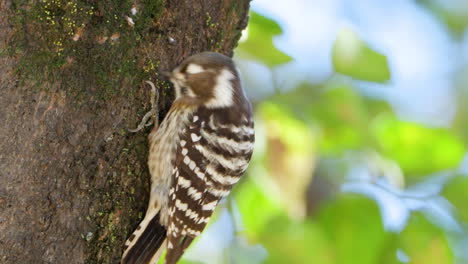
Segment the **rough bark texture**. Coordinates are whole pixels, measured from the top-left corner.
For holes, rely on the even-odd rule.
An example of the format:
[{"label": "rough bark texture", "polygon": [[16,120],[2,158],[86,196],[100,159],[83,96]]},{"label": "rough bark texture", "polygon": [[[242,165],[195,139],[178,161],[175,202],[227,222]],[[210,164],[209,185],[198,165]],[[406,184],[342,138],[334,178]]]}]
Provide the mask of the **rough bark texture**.
[{"label": "rough bark texture", "polygon": [[[157,82],[161,95],[161,119],[172,102],[172,93],[167,83],[158,79],[157,70],[171,68],[187,56],[205,50],[216,51],[230,55],[246,23],[249,0],[174,0],[106,1],[102,0],[74,1],[50,0],[40,1],[0,0],[0,245],[0,263],[119,263],[123,242],[136,226],[144,214],[148,197],[149,179],[146,162],[147,152],[146,138],[149,128],[136,134],[128,133],[126,129],[135,127],[144,113],[149,109],[149,91],[141,84],[146,78]],[[130,10],[133,4],[139,12],[132,16]],[[135,26],[125,20],[125,15],[132,17]]]}]

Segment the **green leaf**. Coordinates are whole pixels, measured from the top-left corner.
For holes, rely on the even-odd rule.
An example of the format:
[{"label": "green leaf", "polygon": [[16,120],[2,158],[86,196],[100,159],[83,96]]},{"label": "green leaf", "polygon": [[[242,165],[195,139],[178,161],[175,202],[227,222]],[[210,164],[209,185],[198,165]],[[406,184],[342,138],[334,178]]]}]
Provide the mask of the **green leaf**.
[{"label": "green leaf", "polygon": [[[194,261],[186,260],[182,258],[179,262],[178,260],[178,264],[204,264],[204,263],[196,261]],[[161,260],[163,259],[161,257],[160,262],[158,262],[158,264],[162,264],[165,262]]]},{"label": "green leaf", "polygon": [[453,256],[448,243],[447,238],[443,231],[432,224],[424,217],[420,214],[416,214],[411,217],[408,225],[399,237],[399,247],[410,257],[410,263],[439,264],[449,264],[453,263]]},{"label": "green leaf", "polygon": [[329,86],[327,91],[322,94],[318,101],[311,106],[309,114],[320,126],[322,138],[320,140],[321,151],[335,154],[352,149],[358,149],[366,145],[367,124],[368,114],[363,104],[362,98],[350,86],[339,84],[334,84]]},{"label": "green leaf", "polygon": [[284,142],[290,152],[300,153],[301,154],[310,155],[315,151],[314,138],[310,128],[301,120],[292,115],[288,108],[283,107],[283,106],[270,101],[266,101],[258,106],[258,111],[265,121],[269,133],[273,134]]},{"label": "green leaf", "polygon": [[268,258],[265,263],[268,264],[282,264],[286,263],[297,264],[310,263],[331,264],[336,263],[333,248],[331,248],[324,233],[321,229],[321,226],[316,223],[309,221],[303,223],[290,220],[284,217],[278,217],[266,224],[269,228],[264,230],[261,236],[261,242],[267,249],[269,253]]},{"label": "green leaf", "polygon": [[270,67],[286,63],[292,60],[292,58],[275,47],[273,43],[273,37],[282,34],[282,29],[275,21],[271,19],[254,12],[251,12],[247,32],[248,36],[246,42],[240,42],[236,50],[236,54],[243,58],[258,60]]},{"label": "green leaf", "polygon": [[465,31],[468,27],[468,6],[465,1],[451,1],[447,5],[446,1],[424,0],[420,0],[420,3],[424,6],[438,18],[442,23],[446,24],[451,31],[458,37],[462,38]]},{"label": "green leaf", "polygon": [[[269,101],[261,103],[257,107],[257,136],[265,141],[265,147],[263,152],[259,147],[254,155],[250,168],[252,173],[257,167],[264,171],[265,177],[261,178],[259,172],[254,173],[258,183],[263,180],[260,186],[272,186],[267,192],[272,193],[280,200],[283,208],[291,215],[304,215],[306,205],[304,199],[308,184],[311,180],[315,163],[317,140],[317,136],[310,127],[301,120],[296,118],[289,109],[275,102]],[[261,154],[262,153],[263,159],[257,159]]]},{"label": "green leaf", "polygon": [[[273,264],[291,263],[296,264],[310,263],[331,264],[364,264],[387,263],[382,261],[388,259],[389,253],[397,252],[394,246],[394,235],[384,232],[378,208],[371,200],[355,195],[343,195],[337,200],[329,203],[319,211],[317,218],[302,222],[291,220],[284,216],[278,215],[266,223],[267,228],[263,229],[259,238],[261,243],[267,248],[269,255],[266,263]],[[395,253],[391,257],[395,258]]]},{"label": "green leaf", "polygon": [[[292,115],[297,119],[303,121],[305,125],[310,126],[314,133],[319,135],[318,143],[320,147],[320,151],[324,154],[340,154],[351,149],[359,149],[375,147],[376,143],[369,130],[369,123],[375,115],[385,112],[392,111],[387,102],[372,99],[361,96],[349,83],[337,80],[332,80],[321,86],[317,86],[307,83],[303,83],[295,89],[287,93],[274,95],[268,102],[270,101],[281,106],[283,114]],[[283,124],[280,115],[275,113],[272,118],[276,119],[279,123]]]},{"label": "green leaf", "polygon": [[388,115],[382,115],[374,120],[372,124],[372,128],[383,153],[390,158],[396,160],[404,171],[408,174],[424,174],[457,167],[464,156],[465,149],[462,141],[449,130],[444,128],[436,128],[426,127],[422,125],[397,119],[394,115],[386,114]]},{"label": "green leaf", "polygon": [[456,115],[452,124],[454,129],[463,139],[465,143],[468,143],[468,108],[464,106],[468,98],[468,62],[466,65],[462,66],[457,70],[457,74],[455,82],[455,90],[456,94],[455,94],[457,109]]},{"label": "green leaf", "polygon": [[366,43],[362,41],[356,33],[348,29],[343,29],[338,35],[333,47],[332,58],[335,71],[342,74],[347,75],[356,79],[361,80],[377,82],[385,82],[391,79],[388,63],[386,56],[379,53],[371,49]]},{"label": "green leaf", "polygon": [[392,243],[393,235],[384,231],[378,207],[374,202],[364,197],[352,194],[345,194],[340,197],[335,202],[331,203],[320,212],[318,220],[329,242],[333,248],[336,260],[334,263],[345,264],[368,264],[383,263],[382,259],[387,257],[388,251],[393,251]]},{"label": "green leaf", "polygon": [[454,207],[457,208],[456,211],[461,220],[468,222],[468,199],[467,195],[468,185],[468,176],[459,176],[452,179],[445,187],[443,192],[443,196],[447,198]]},{"label": "green leaf", "polygon": [[270,197],[251,180],[247,179],[235,192],[235,198],[242,216],[242,221],[245,227],[247,235],[252,238],[255,238],[263,228],[269,228],[266,224],[268,222],[273,218],[280,214],[284,214],[284,212],[278,204],[273,201]]}]

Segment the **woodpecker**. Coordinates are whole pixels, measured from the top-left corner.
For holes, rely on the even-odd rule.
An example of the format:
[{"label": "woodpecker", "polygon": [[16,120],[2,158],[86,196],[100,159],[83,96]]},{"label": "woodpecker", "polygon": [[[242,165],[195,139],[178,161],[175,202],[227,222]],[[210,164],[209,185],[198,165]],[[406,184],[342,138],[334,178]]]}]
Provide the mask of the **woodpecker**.
[{"label": "woodpecker", "polygon": [[[189,245],[203,231],[220,200],[228,195],[234,184],[238,182],[246,170],[250,161],[254,144],[254,126],[252,108],[242,88],[239,73],[231,59],[221,54],[212,52],[203,52],[187,58],[171,72],[167,74],[174,87],[176,97],[169,111],[158,128],[157,122],[148,137],[149,143],[148,165],[151,178],[151,187],[149,203],[144,219],[126,242],[121,264],[158,264],[162,251],[166,250],[165,264],[175,264],[181,257]],[[156,116],[153,110],[144,117]]]}]

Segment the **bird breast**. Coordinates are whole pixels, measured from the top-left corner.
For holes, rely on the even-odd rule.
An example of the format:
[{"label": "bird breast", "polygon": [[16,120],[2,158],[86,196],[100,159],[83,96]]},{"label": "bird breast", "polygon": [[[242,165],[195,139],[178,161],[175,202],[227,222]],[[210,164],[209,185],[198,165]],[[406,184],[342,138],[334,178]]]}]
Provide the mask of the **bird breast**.
[{"label": "bird breast", "polygon": [[[176,148],[180,139],[180,133],[188,119],[190,112],[186,109],[179,109],[177,110],[171,109],[161,124],[159,128],[155,128],[149,135],[149,145],[150,145],[148,161],[148,165],[151,177],[151,188],[149,209],[152,205],[153,206],[161,210],[161,222],[163,223],[167,222],[167,207],[170,187],[172,183],[172,171],[174,162],[176,155]],[[162,208],[157,207],[162,206]]]}]

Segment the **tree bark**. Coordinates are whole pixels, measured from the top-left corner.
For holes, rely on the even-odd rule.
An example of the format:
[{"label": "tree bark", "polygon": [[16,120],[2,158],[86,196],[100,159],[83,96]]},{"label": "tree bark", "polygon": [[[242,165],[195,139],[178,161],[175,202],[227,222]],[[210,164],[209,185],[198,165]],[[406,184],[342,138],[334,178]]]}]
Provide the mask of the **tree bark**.
[{"label": "tree bark", "polygon": [[[149,175],[147,169],[147,134],[150,128],[135,134],[127,132],[127,128],[134,128],[149,108],[149,89],[144,89],[143,80],[154,80],[161,94],[159,103],[161,120],[172,102],[173,94],[169,84],[158,78],[157,71],[171,69],[189,55],[206,50],[215,51],[231,55],[242,30],[246,25],[249,0],[138,0],[132,1],[70,0],[2,0],[0,6],[0,263],[119,263],[124,241],[138,224],[146,209],[149,186]],[[132,7],[137,11],[132,15]]]}]

